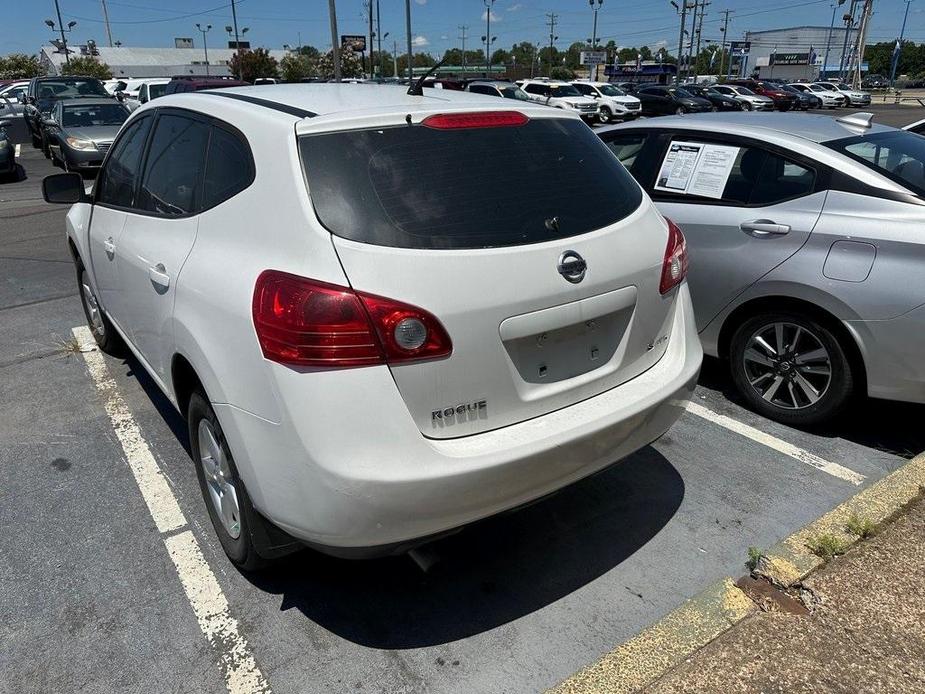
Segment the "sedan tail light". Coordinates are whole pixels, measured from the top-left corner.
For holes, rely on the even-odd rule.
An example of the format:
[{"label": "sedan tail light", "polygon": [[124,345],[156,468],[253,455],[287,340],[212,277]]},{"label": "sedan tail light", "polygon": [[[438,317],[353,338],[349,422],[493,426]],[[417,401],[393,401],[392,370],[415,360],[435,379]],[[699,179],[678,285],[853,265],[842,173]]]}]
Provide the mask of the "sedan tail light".
[{"label": "sedan tail light", "polygon": [[669,233],[667,246],[665,252],[659,290],[664,295],[684,280],[688,271],[689,261],[685,238],[679,227],[671,219],[666,219]]},{"label": "sedan tail light", "polygon": [[354,291],[348,288],[268,269],[258,277],[253,295],[252,314],[256,331],[265,359],[289,365],[337,368],[401,363],[448,357],[452,351],[452,343],[446,331],[437,318],[423,309],[386,298]]}]

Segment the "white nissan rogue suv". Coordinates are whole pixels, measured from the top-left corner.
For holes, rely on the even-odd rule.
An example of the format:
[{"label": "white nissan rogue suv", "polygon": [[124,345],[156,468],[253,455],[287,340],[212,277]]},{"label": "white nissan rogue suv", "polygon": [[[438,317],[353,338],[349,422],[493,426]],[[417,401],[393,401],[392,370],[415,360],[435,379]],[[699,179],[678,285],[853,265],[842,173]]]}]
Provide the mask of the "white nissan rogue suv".
[{"label": "white nissan rogue suv", "polygon": [[226,89],[164,96],[135,110],[114,142],[90,196],[76,174],[49,176],[43,183],[47,201],[75,203],[67,216],[67,236],[89,325],[104,352],[127,346],[188,422],[190,447],[215,531],[232,562],[247,569],[304,544],[346,557],[398,552],[492,514],[522,505],[609,466],[661,436],[679,417],[696,379],[702,356],[685,279],[688,257],[681,232],[661,215],[616,158],[575,113],[446,90],[414,95],[397,86],[301,84]]}]

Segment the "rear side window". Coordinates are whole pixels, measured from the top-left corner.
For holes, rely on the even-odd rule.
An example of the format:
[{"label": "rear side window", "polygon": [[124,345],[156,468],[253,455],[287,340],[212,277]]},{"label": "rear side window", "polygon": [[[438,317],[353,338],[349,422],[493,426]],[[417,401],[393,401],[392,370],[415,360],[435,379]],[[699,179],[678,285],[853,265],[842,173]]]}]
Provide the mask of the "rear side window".
[{"label": "rear side window", "polygon": [[496,96],[498,95],[496,90],[491,87],[480,85],[472,85],[468,88],[470,92],[475,93]]},{"label": "rear side window", "polygon": [[478,248],[532,244],[586,233],[619,221],[638,208],[643,198],[640,188],[603,143],[579,120],[542,118],[517,127],[439,130],[418,125],[301,136],[300,149],[311,197],[321,223],[335,235],[361,242],[405,248]]},{"label": "rear side window", "polygon": [[925,196],[925,138],[908,131],[892,131],[826,142],[827,146],[860,162],[877,172],[913,191],[920,196]]},{"label": "rear side window", "polygon": [[142,117],[132,122],[121,135],[111,152],[100,175],[97,187],[98,192],[96,202],[113,206],[130,208],[134,206],[134,196],[143,150],[152,121],[152,117]]},{"label": "rear side window", "polygon": [[241,137],[218,127],[213,127],[206,164],[203,185],[203,208],[209,208],[227,200],[249,186],[255,176],[253,160],[248,146]]},{"label": "rear side window", "polygon": [[202,205],[202,175],[209,136],[210,126],[202,121],[174,114],[165,114],[158,118],[147,157],[142,185],[139,195],[139,209],[169,217],[186,215],[196,213]]}]

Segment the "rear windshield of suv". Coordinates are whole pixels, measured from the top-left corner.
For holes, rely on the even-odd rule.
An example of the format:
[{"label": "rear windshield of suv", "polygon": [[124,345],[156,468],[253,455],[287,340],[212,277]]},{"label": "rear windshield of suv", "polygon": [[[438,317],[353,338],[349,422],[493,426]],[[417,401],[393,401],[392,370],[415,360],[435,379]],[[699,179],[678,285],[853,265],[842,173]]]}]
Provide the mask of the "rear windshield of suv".
[{"label": "rear windshield of suv", "polygon": [[437,249],[476,248],[522,245],[575,236],[613,224],[635,211],[642,202],[642,191],[613,154],[587,126],[578,120],[541,118],[516,127],[440,130],[418,125],[301,136],[300,149],[311,198],[321,223],[335,235],[361,242],[393,247]]}]

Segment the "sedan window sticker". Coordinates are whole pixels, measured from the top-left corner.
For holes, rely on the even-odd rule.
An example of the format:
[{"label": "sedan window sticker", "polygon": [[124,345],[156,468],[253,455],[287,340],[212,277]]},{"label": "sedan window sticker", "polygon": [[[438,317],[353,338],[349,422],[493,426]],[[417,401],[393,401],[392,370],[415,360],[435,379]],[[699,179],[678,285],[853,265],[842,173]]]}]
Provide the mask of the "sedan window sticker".
[{"label": "sedan window sticker", "polygon": [[656,190],[719,199],[722,195],[740,151],[740,147],[690,142],[673,142],[663,160],[655,187]]}]

